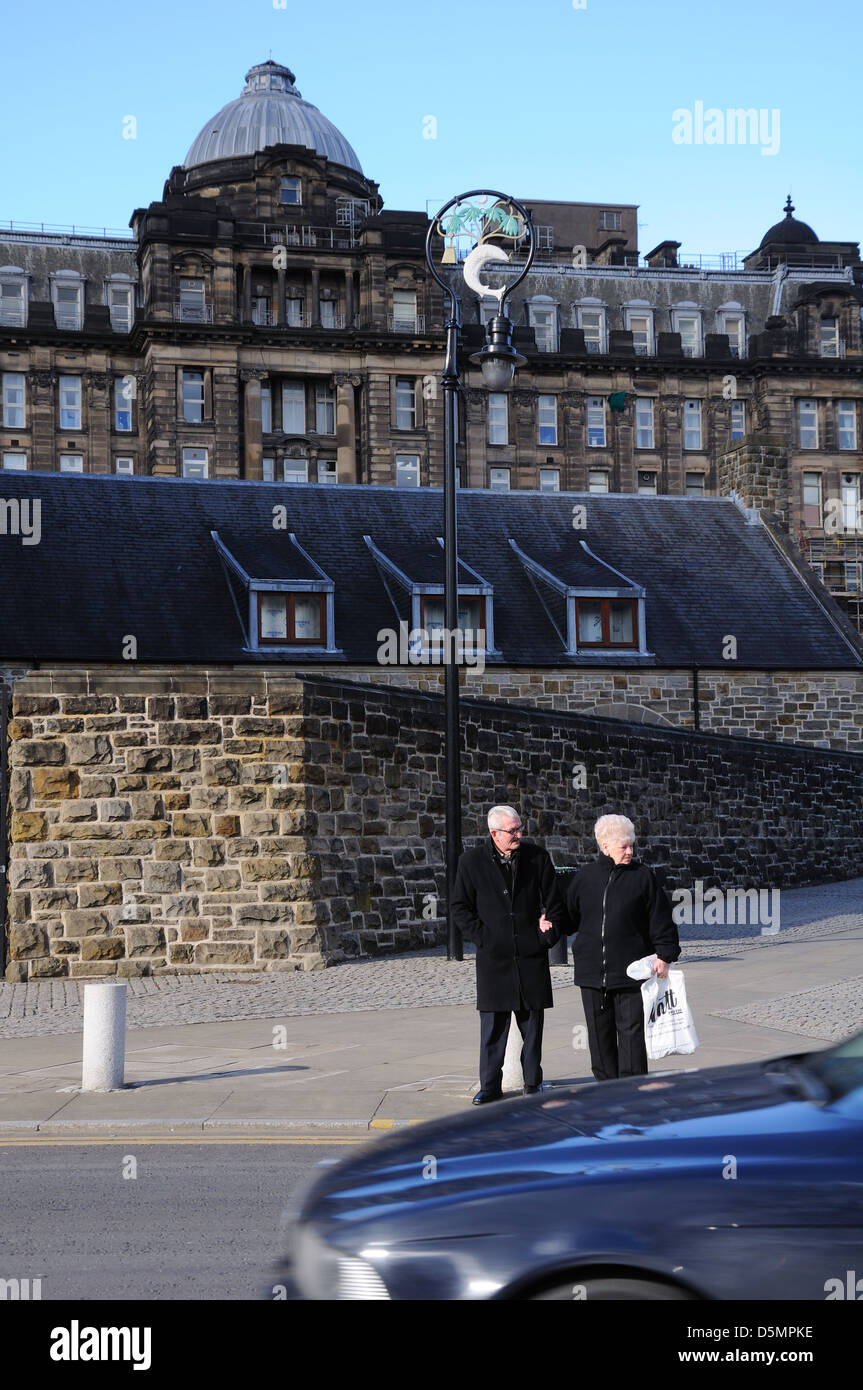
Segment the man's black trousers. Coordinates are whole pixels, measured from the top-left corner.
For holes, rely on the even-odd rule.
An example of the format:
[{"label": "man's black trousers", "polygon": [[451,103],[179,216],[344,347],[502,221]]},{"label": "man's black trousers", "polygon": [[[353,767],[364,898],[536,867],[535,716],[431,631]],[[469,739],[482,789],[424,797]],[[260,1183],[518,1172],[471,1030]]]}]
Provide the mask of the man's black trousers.
[{"label": "man's black trousers", "polygon": [[[512,1012],[481,1012],[480,1085],[482,1090],[500,1091],[502,1086],[502,1073]],[[544,1010],[523,1008],[513,1012],[523,1040],[521,1062],[524,1086],[538,1086],[542,1083],[541,1056],[544,1016]]]},{"label": "man's black trousers", "polygon": [[599,1081],[646,1074],[649,1070],[645,1039],[642,997],[640,988],[604,990],[600,988],[580,987],[588,1033],[588,1038],[593,1076]]}]

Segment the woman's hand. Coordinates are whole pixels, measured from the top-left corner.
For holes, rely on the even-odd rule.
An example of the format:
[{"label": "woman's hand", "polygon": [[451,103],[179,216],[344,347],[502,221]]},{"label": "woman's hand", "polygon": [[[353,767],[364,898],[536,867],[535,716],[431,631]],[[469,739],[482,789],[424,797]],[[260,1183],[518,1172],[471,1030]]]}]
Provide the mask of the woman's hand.
[{"label": "woman's hand", "polygon": [[670,965],[658,958],[653,962],[653,972],[660,978],[667,978],[669,973]]}]

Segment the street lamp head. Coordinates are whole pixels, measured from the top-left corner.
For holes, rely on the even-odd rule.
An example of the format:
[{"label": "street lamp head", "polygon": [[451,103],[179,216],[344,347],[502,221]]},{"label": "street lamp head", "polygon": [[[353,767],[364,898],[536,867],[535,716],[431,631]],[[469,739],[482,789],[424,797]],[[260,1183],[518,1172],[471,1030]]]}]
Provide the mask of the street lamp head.
[{"label": "street lamp head", "polygon": [[481,368],[484,384],[489,391],[498,392],[508,391],[512,385],[516,367],[523,365],[527,359],[513,349],[512,340],[513,323],[506,316],[497,316],[488,323],[486,344],[481,350],[470,357],[470,361]]}]

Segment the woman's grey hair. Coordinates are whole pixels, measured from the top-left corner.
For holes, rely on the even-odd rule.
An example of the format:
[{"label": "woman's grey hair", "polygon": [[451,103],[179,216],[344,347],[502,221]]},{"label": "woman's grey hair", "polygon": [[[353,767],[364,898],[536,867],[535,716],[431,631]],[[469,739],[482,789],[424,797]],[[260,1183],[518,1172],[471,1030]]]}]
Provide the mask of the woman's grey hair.
[{"label": "woman's grey hair", "polygon": [[598,846],[612,839],[619,840],[631,840],[634,844],[636,837],[633,821],[623,815],[607,814],[599,818],[594,825],[594,833]]},{"label": "woman's grey hair", "polygon": [[500,829],[503,820],[509,820],[513,819],[521,822],[521,818],[518,811],[514,807],[507,805],[498,805],[491,808],[487,816],[487,824],[489,831]]}]

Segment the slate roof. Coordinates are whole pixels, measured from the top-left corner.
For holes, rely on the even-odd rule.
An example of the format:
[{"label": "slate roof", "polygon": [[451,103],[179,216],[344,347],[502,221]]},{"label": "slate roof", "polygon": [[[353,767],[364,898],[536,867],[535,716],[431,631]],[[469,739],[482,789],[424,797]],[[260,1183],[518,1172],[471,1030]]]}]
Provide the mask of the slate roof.
[{"label": "slate roof", "polygon": [[[334,583],[336,656],[314,655],[314,664],[375,663],[380,629],[397,623],[393,607],[365,537],[402,560],[436,554],[444,503],[441,490],[249,483],[0,472],[0,661],[120,662],[126,636],[137,638],[137,661],[144,663],[312,663],[306,654],[249,652],[224,566],[211,533],[215,530],[253,578],[299,578],[300,557],[290,534]],[[505,665],[553,667],[637,665],[817,669],[863,668],[862,652],[830,617],[761,525],[751,525],[732,499],[472,491],[459,492],[459,546],[462,559],[494,586],[495,645]],[[598,568],[581,571],[584,538],[595,555],[646,590],[647,658],[621,651],[566,656],[561,640],[510,540],[566,584],[583,573],[593,586]],[[14,533],[3,498],[41,502],[41,541],[28,546]],[[738,638],[738,661],[722,661],[722,643],[728,633]],[[572,527],[573,506],[587,507],[587,530]],[[287,507],[287,529],[273,530],[273,507]],[[609,588],[624,587],[609,574]]]}]

